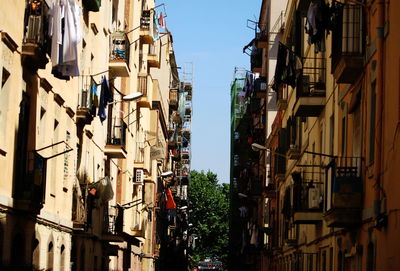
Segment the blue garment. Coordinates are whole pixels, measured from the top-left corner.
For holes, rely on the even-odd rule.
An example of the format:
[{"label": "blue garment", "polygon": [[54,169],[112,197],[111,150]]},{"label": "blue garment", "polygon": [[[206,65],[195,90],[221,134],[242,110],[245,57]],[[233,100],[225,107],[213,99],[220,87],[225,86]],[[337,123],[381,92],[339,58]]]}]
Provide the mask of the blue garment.
[{"label": "blue garment", "polygon": [[99,103],[98,115],[100,118],[101,122],[103,122],[106,118],[106,110],[108,103],[113,101],[112,93],[109,87],[107,79],[104,76],[101,83],[101,91]]}]

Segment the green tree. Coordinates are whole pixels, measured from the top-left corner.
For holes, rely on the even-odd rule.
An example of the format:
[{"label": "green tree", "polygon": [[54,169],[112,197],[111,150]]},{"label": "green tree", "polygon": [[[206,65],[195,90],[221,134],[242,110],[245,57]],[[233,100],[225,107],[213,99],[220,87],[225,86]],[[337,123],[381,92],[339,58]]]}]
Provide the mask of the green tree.
[{"label": "green tree", "polygon": [[189,221],[192,225],[190,230],[190,234],[194,235],[198,238],[196,241],[196,247],[190,254],[193,264],[207,258],[212,258],[220,260],[226,267],[228,251],[228,222],[229,200],[229,184],[218,184],[217,175],[209,171],[206,174],[204,171],[198,172],[192,170],[188,194],[189,204],[191,211],[189,215]]}]

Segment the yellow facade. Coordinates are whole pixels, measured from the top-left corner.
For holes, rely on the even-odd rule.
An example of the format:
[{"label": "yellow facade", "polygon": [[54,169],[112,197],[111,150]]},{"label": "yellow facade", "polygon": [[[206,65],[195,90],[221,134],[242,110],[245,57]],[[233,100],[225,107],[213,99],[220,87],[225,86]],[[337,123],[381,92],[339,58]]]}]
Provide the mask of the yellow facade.
[{"label": "yellow facade", "polygon": [[[24,23],[25,9],[32,8],[23,1],[5,2],[0,11],[0,77],[2,81],[0,96],[0,165],[1,171],[0,194],[0,262],[5,269],[29,268],[63,270],[155,270],[155,252],[156,189],[159,175],[168,168],[167,135],[166,129],[169,121],[169,99],[171,71],[169,59],[173,49],[169,31],[155,38],[153,19],[156,10],[154,1],[113,0],[93,1],[80,1],[68,0],[69,4],[76,4],[79,15],[76,23],[81,26],[82,36],[77,45],[79,76],[72,76],[65,80],[57,78],[52,74],[53,63],[49,54],[39,42],[27,39],[28,31],[34,31],[30,20],[49,14],[48,9],[57,1],[38,1],[44,8],[39,11],[33,9]],[[113,97],[105,111],[107,118],[103,121],[91,111],[91,95],[93,83],[98,84],[98,94],[100,99],[102,78],[107,78]],[[143,95],[137,99],[123,99],[138,91]],[[157,148],[162,153],[156,156],[151,153]],[[45,159],[47,168],[41,170]]]},{"label": "yellow facade", "polygon": [[[395,28],[399,6],[392,1],[288,1],[285,13],[284,31],[280,40],[288,55],[295,54],[296,84],[292,86],[285,77],[277,90],[269,90],[276,95],[279,111],[267,140],[271,155],[272,180],[276,194],[267,193],[267,202],[268,236],[265,248],[265,259],[262,270],[397,270],[400,264],[395,255],[399,245],[389,241],[397,239],[396,220],[396,210],[399,204],[394,192],[398,190],[395,182],[399,153],[397,149],[399,96],[397,86],[398,57],[397,32]],[[310,43],[310,34],[305,31],[309,19],[310,5],[323,2],[338,9],[330,9],[327,19],[330,23],[322,37],[325,49],[318,49],[319,43]],[[263,1],[264,9],[270,1]]]}]

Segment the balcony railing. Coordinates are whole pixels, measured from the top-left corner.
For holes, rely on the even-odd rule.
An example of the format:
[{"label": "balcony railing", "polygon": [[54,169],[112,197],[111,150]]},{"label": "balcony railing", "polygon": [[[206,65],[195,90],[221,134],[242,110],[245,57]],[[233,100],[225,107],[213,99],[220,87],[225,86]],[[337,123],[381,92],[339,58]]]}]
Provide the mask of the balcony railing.
[{"label": "balcony railing", "polygon": [[123,209],[122,207],[118,207],[112,206],[104,209],[103,222],[102,236],[102,240],[106,241],[115,242],[123,242],[123,239],[124,240],[122,236],[123,230]]},{"label": "balcony railing", "polygon": [[109,65],[110,71],[113,75],[121,77],[125,77],[129,76],[130,68],[129,69],[130,46],[130,42],[125,32],[123,31],[117,31],[111,35],[110,54],[110,58]]},{"label": "balcony railing", "polygon": [[176,90],[171,89],[169,93],[169,104],[171,108],[176,109],[177,109],[178,103],[178,91]]},{"label": "balcony railing", "polygon": [[251,71],[252,71],[256,73],[261,73],[262,69],[262,63],[263,57],[262,52],[263,54],[263,49],[261,48],[253,48],[253,51],[252,49],[250,57],[251,67]]},{"label": "balcony railing", "polygon": [[16,185],[15,197],[18,201],[15,208],[20,208],[25,210],[29,210],[34,212],[38,212],[42,207],[45,200],[46,182],[47,163],[47,159],[35,152],[30,152],[28,160],[28,167],[27,171],[20,175],[23,179]]},{"label": "balcony railing", "polygon": [[147,87],[148,89],[147,80],[148,80],[147,75],[145,76],[138,76],[138,92],[142,93],[144,95],[142,96],[147,96]]},{"label": "balcony railing", "polygon": [[46,64],[49,62],[46,56],[46,52],[49,48],[50,40],[49,40],[47,31],[49,7],[47,5],[46,1],[39,1],[37,4],[29,3],[26,10],[26,18],[25,33],[21,53],[23,57],[23,61],[29,62],[29,65],[33,65],[35,67],[40,69],[44,69]]},{"label": "balcony railing", "polygon": [[[88,86],[84,88],[80,92],[78,100],[77,116],[76,114],[77,120],[78,122],[82,122],[85,124],[90,124],[93,119],[93,114],[92,110],[93,106],[93,99],[92,94],[89,88],[92,88]],[[96,82],[92,82],[93,85]]]},{"label": "balcony railing", "polygon": [[354,83],[362,72],[363,68],[364,43],[363,14],[363,7],[360,5],[356,5],[346,4],[348,5],[337,4],[339,12],[337,22],[334,30],[332,34],[332,48],[336,48],[332,52],[332,72],[338,83]]},{"label": "balcony railing", "polygon": [[140,41],[144,44],[153,44],[154,41],[153,36],[153,20],[152,16],[154,16],[154,12],[150,10],[144,10],[143,9],[142,14],[140,21]]},{"label": "balcony railing", "polygon": [[319,116],[325,105],[326,85],[326,67],[324,58],[303,58],[303,67],[302,72],[297,82],[296,91],[296,103],[294,108],[295,116],[306,117]]},{"label": "balcony railing", "polygon": [[127,126],[123,119],[118,117],[114,117],[112,124],[108,132],[107,139],[107,144],[105,148],[105,152],[109,157],[116,158],[126,158],[126,147],[125,149],[126,141],[126,132]]},{"label": "balcony railing", "polygon": [[320,182],[316,182],[312,180],[303,180],[300,173],[297,172],[292,174],[294,182],[293,191],[293,223],[298,224],[314,224],[322,222],[322,208],[323,200],[322,202],[321,184]]},{"label": "balcony railing", "polygon": [[327,187],[326,210],[324,218],[329,227],[352,227],[361,224],[362,193],[361,166],[362,158],[347,157],[340,157],[335,159],[328,165],[327,170],[326,184]]}]

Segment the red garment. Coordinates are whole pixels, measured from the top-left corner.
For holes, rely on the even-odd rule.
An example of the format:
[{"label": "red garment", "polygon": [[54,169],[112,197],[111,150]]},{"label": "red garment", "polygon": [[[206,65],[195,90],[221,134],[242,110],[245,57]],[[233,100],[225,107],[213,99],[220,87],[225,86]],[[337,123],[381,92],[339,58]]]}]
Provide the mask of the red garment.
[{"label": "red garment", "polygon": [[176,204],[173,198],[171,190],[168,187],[166,190],[167,201],[166,204],[166,209],[169,210],[176,209]]},{"label": "red garment", "polygon": [[161,28],[165,28],[165,21],[162,11],[159,15],[158,20],[158,24],[159,24]]}]

